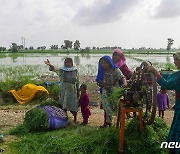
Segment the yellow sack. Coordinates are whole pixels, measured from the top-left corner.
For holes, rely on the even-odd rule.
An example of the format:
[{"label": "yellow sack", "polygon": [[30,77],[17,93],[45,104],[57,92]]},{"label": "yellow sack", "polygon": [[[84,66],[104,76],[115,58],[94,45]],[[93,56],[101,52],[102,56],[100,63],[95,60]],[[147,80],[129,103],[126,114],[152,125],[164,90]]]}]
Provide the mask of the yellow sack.
[{"label": "yellow sack", "polygon": [[40,91],[45,93],[48,94],[49,94],[48,90],[43,87],[44,86],[39,86],[32,84],[27,84],[23,86],[21,90],[15,91],[17,90],[12,90],[8,91],[11,92],[16,99],[20,104],[24,104],[32,100],[36,94],[36,93]]}]

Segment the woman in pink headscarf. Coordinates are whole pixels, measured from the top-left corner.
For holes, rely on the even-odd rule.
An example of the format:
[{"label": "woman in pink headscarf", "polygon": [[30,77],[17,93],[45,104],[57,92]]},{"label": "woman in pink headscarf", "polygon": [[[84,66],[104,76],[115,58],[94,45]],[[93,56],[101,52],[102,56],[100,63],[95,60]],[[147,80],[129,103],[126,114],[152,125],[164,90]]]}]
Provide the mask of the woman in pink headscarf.
[{"label": "woman in pink headscarf", "polygon": [[112,60],[113,59],[115,65],[118,66],[118,67],[126,78],[128,80],[131,78],[132,74],[130,70],[126,64],[126,60],[124,55],[122,51],[121,50],[116,48],[116,50],[115,48],[112,56]]},{"label": "woman in pink headscarf", "polygon": [[[132,75],[132,73],[126,64],[126,60],[124,55],[122,51],[119,49],[118,48],[114,49],[114,51],[112,57],[114,63],[121,71],[128,81],[131,77]],[[127,112],[126,114],[128,118],[130,117],[130,113]],[[136,113],[133,113],[134,116],[136,116]]]}]

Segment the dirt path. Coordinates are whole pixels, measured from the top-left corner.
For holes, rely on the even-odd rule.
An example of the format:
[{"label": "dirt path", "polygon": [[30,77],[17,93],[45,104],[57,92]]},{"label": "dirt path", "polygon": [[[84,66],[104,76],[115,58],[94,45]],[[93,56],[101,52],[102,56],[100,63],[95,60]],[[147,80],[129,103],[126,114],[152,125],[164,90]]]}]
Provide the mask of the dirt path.
[{"label": "dirt path", "polygon": [[[10,129],[17,126],[17,125],[22,124],[25,116],[25,113],[28,111],[24,109],[0,109],[0,116],[1,114],[0,123],[0,133],[5,133]],[[99,109],[99,107],[91,107],[91,112],[92,114],[89,119],[89,125],[95,126],[99,126],[103,124],[104,114],[103,110]],[[165,116],[164,118],[167,124],[170,125],[171,125],[174,113],[174,111],[172,110],[167,109],[165,112]],[[78,122],[82,122],[82,116],[80,110],[77,117],[78,121]],[[113,118],[113,122],[115,125],[116,121],[116,116],[114,116]],[[72,116],[70,112],[68,112],[69,118],[73,119],[72,118]]]}]

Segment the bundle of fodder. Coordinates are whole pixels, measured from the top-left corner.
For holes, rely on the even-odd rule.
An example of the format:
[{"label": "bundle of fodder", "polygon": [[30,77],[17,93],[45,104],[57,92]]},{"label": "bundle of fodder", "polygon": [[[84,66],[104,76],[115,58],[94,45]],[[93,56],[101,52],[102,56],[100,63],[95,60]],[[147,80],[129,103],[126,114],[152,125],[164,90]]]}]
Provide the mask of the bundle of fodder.
[{"label": "bundle of fodder", "polygon": [[52,106],[61,107],[59,102],[58,102],[52,98],[47,98],[47,99],[41,102],[40,105],[41,107],[48,106]]},{"label": "bundle of fodder", "polygon": [[113,92],[108,98],[109,101],[113,101],[113,103],[111,105],[115,115],[116,114],[117,114],[119,103],[121,101],[119,101],[124,95],[124,93],[125,89],[123,88],[115,88]]},{"label": "bundle of fodder", "polygon": [[124,153],[139,153],[137,154],[146,153],[168,153],[168,149],[162,148],[160,148],[162,142],[166,141],[168,136],[169,130],[169,128],[165,122],[162,118],[156,117],[152,125],[147,125],[141,133],[139,130],[139,122],[138,117],[137,117],[126,123],[125,138],[125,146]]},{"label": "bundle of fodder", "polygon": [[28,111],[25,116],[24,123],[25,127],[30,131],[28,132],[39,131],[49,130],[62,128],[67,126],[69,122],[68,119],[67,113],[63,110],[60,108],[53,106],[46,106],[40,107],[41,106],[34,108]]}]

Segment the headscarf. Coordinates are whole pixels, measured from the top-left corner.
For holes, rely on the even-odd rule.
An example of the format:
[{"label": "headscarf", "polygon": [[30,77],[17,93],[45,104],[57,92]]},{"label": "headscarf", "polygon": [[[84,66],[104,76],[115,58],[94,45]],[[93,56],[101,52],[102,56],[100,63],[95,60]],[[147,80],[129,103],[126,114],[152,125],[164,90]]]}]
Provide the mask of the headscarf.
[{"label": "headscarf", "polygon": [[109,62],[113,69],[119,68],[113,63],[113,62],[112,58],[109,56],[106,55],[104,56],[99,60],[98,69],[98,73],[96,78],[96,82],[101,83],[103,80],[104,75],[105,71],[101,63],[101,59],[105,59]]},{"label": "headscarf", "polygon": [[120,67],[119,68],[125,64],[126,64],[126,60],[124,55],[122,51],[120,49],[116,48],[116,50],[115,48],[113,53],[117,53],[121,56],[119,60],[116,64],[116,66]]},{"label": "headscarf", "polygon": [[68,72],[73,71],[78,69],[76,67],[72,67],[70,68],[65,66],[61,66],[63,67],[60,67],[60,69]]},{"label": "headscarf", "polygon": [[176,55],[179,60],[180,60],[180,51],[178,51],[172,55]]},{"label": "headscarf", "polygon": [[65,63],[66,61],[70,61],[72,64],[73,66],[73,62],[72,58],[66,58],[64,61],[64,66],[63,66],[59,69],[66,71],[72,71],[77,70],[77,68],[72,66],[73,67],[68,68],[70,67],[66,67]]}]

